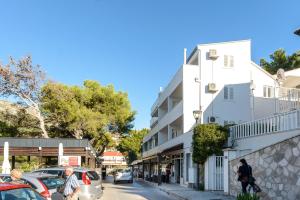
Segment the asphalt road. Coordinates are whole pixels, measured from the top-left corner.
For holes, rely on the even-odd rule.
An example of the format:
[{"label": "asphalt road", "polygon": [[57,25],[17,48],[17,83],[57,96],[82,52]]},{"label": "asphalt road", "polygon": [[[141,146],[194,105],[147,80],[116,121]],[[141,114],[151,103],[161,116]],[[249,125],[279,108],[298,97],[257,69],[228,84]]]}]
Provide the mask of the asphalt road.
[{"label": "asphalt road", "polygon": [[174,200],[174,198],[170,197],[165,193],[141,181],[134,181],[134,183],[133,184],[123,183],[114,184],[113,181],[112,177],[107,177],[107,179],[103,183],[104,188],[105,186],[103,200]]}]

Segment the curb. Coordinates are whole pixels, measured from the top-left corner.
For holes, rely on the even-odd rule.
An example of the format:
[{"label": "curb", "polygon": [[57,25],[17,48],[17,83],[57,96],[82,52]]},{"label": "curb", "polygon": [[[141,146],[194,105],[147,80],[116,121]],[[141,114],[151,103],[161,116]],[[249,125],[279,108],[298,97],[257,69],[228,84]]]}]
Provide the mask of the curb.
[{"label": "curb", "polygon": [[188,200],[188,198],[184,197],[181,196],[175,193],[169,191],[165,189],[160,187],[160,186],[157,185],[157,183],[149,182],[150,181],[141,180],[148,184],[154,187],[167,194],[170,196],[171,196],[177,199],[178,200]]}]

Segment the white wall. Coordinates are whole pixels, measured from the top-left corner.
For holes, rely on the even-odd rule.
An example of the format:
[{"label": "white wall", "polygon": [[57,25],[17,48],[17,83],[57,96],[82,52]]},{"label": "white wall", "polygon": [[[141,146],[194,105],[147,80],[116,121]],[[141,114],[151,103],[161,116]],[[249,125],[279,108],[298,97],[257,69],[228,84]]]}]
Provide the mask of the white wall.
[{"label": "white wall", "polygon": [[183,69],[183,107],[184,119],[183,132],[187,132],[191,130],[195,124],[195,120],[193,115],[193,111],[195,110],[199,110],[199,86],[200,86],[199,82],[195,82],[195,78],[199,78],[199,66],[193,65],[184,65]]},{"label": "white wall", "polygon": [[234,145],[234,149],[238,151],[238,156],[242,156],[246,154],[271,145],[282,141],[297,135],[299,135],[299,130],[290,130],[292,131],[287,131],[262,135],[244,138],[239,139],[235,140]]}]

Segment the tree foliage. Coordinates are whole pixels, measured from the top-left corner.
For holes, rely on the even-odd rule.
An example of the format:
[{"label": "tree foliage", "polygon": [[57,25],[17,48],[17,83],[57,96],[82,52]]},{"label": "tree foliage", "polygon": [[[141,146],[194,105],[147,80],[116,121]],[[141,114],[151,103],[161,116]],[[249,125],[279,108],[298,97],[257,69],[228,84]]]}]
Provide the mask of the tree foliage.
[{"label": "tree foliage", "polygon": [[274,52],[274,53],[270,55],[270,62],[268,62],[264,59],[261,59],[260,61],[260,65],[267,71],[272,74],[276,74],[277,70],[281,68],[285,70],[286,71],[298,68],[300,68],[300,51],[296,52],[291,55],[290,56],[286,54],[285,50],[281,49],[279,49]]},{"label": "tree foliage", "polygon": [[119,144],[117,147],[117,148],[120,152],[124,153],[128,163],[130,163],[137,159],[140,159],[141,157],[142,144],[143,138],[149,131],[148,129],[143,129],[141,130],[134,130],[130,131],[128,135],[124,135]]},{"label": "tree foliage", "polygon": [[32,110],[31,114],[39,120],[41,131],[42,129],[42,137],[47,138],[49,137],[44,124],[44,118],[40,109],[40,88],[44,81],[44,74],[41,70],[39,65],[35,66],[32,63],[31,57],[27,56],[17,61],[11,57],[8,64],[4,65],[0,63],[0,95],[4,97],[13,97],[18,98],[20,103],[28,107]]},{"label": "tree foliage", "polygon": [[208,157],[214,154],[217,155],[221,155],[222,153],[222,148],[225,143],[227,140],[227,134],[228,132],[226,128],[222,126],[220,126],[216,124],[198,124],[194,129],[193,139],[192,143],[193,149],[193,160],[195,163],[204,164]]},{"label": "tree foliage", "polygon": [[42,132],[39,126],[39,121],[31,115],[23,108],[18,108],[13,114],[12,112],[7,110],[3,111],[0,112],[0,137],[37,137],[42,134],[40,133]]},{"label": "tree foliage", "polygon": [[58,136],[81,138],[86,138],[90,139],[92,144],[101,152],[103,152],[104,148],[111,143],[110,133],[120,134],[127,133],[132,127],[132,122],[134,119],[135,112],[131,111],[131,106],[126,93],[115,91],[113,85],[102,86],[96,81],[88,80],[84,82],[83,87],[75,86],[68,86],[63,84],[51,82],[47,83],[42,89],[42,93],[43,111],[45,112],[50,125],[51,134]]}]

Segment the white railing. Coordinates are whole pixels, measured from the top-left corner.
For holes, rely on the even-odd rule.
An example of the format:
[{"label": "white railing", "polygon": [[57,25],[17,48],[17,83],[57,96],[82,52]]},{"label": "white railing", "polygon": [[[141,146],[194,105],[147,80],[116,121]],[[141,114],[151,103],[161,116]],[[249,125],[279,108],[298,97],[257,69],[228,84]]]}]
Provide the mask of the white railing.
[{"label": "white railing", "polygon": [[150,128],[153,128],[158,122],[158,117],[152,117],[150,121]]},{"label": "white railing", "polygon": [[244,138],[261,135],[272,133],[292,130],[300,128],[300,110],[295,110],[288,112],[279,114],[266,118],[244,123],[230,127],[230,135],[231,139],[235,140],[236,139]]},{"label": "white railing", "polygon": [[278,110],[276,111],[282,112],[286,112],[300,108],[300,89],[294,88],[289,88],[281,87],[279,88],[278,89],[278,95],[276,103],[277,105]]}]

